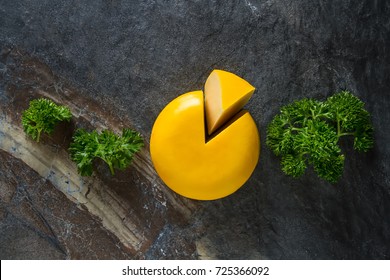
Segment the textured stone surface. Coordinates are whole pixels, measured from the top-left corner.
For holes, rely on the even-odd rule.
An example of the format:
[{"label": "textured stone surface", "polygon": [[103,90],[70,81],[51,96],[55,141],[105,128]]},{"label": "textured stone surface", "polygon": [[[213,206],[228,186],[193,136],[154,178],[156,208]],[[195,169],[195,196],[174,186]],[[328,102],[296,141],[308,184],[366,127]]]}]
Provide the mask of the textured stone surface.
[{"label": "textured stone surface", "polygon": [[[109,105],[111,111],[132,123],[148,139],[154,121],[160,111],[170,100],[187,91],[201,89],[208,74],[215,68],[231,71],[251,82],[257,89],[247,107],[258,124],[263,144],[265,139],[265,127],[281,106],[301,97],[323,98],[341,89],[351,90],[366,102],[368,111],[372,112],[376,143],[375,148],[367,154],[355,154],[345,142],[344,149],[348,154],[343,178],[337,185],[331,185],[322,181],[310,170],[302,179],[294,180],[282,174],[277,158],[262,144],[260,161],[252,177],[245,186],[232,196],[218,201],[196,203],[199,209],[189,217],[185,226],[168,219],[144,256],[151,258],[188,258],[195,255],[181,253],[182,243],[195,244],[201,257],[228,258],[313,259],[376,258],[390,259],[390,150],[389,146],[390,98],[390,5],[387,0],[343,1],[276,0],[196,1],[40,1],[2,1],[0,3],[0,49],[20,49],[46,63],[53,73],[99,103]],[[36,245],[47,250],[29,257],[63,258],[67,255],[8,213],[6,199],[2,197],[0,210],[2,238],[0,242],[2,258],[23,258],[22,247],[8,244],[22,244],[30,237],[34,245],[26,251],[33,252]],[[12,102],[6,92],[8,84],[19,84],[8,70],[15,62],[2,51],[0,62],[0,102]],[[83,248],[79,258],[94,258],[93,249]],[[126,257],[121,248],[112,257]],[[0,184],[1,191],[11,184],[7,181]],[[176,246],[170,246],[170,237],[177,241]],[[3,175],[12,171],[2,168]],[[31,176],[26,170],[26,180]],[[177,215],[174,211],[165,215]]]},{"label": "textured stone surface", "polygon": [[[124,250],[130,256],[136,258],[192,258],[196,256],[194,243],[195,235],[187,235],[186,242],[182,242],[182,231],[188,230],[182,226],[188,224],[188,219],[197,207],[189,200],[176,195],[162,185],[150,162],[147,147],[137,153],[130,168],[124,171],[117,171],[115,176],[111,176],[108,167],[100,161],[95,162],[96,172],[90,177],[83,177],[78,174],[75,163],[70,160],[68,150],[71,135],[76,127],[103,129],[108,127],[119,133],[122,126],[131,124],[128,120],[120,118],[114,113],[111,106],[102,107],[54,75],[46,65],[19,50],[4,49],[2,55],[7,62],[6,88],[0,108],[0,151],[4,150],[6,156],[4,163],[11,157],[16,163],[10,168],[7,164],[1,169],[8,173],[11,169],[13,174],[21,174],[28,177],[34,174],[53,189],[54,193],[67,203],[71,201],[91,215],[85,215],[86,219],[93,219],[100,222],[85,228],[80,226],[74,237],[59,239],[58,244],[67,248],[72,247],[78,250],[68,250],[67,259],[80,258],[78,251],[89,251],[75,244],[80,242],[79,237],[95,231],[98,233],[107,231],[117,236],[117,243],[122,243],[123,247],[118,247],[120,253]],[[43,135],[40,142],[36,143],[26,136],[21,127],[21,112],[27,107],[30,100],[39,97],[47,97],[69,107],[73,115],[71,122],[59,124],[52,136]],[[59,203],[49,204],[48,212],[63,213],[63,205]],[[87,236],[81,239],[93,251],[100,251],[100,245],[89,241]],[[174,228],[174,234],[169,234],[169,241],[159,238],[166,232],[166,228]],[[5,178],[2,182],[4,190],[11,189],[13,180]],[[94,258],[119,258],[115,254],[94,254]],[[8,212],[13,213],[12,208],[8,207],[7,192],[4,192],[4,202]],[[26,184],[39,194],[35,183],[28,181]],[[67,216],[61,215],[61,219],[67,220]],[[32,225],[38,226],[35,220]],[[21,207],[19,202],[15,207]],[[57,234],[63,236],[62,231]],[[20,253],[21,258],[26,257]],[[163,240],[161,245],[159,240]]]},{"label": "textured stone surface", "polygon": [[132,257],[115,237],[99,227],[99,221],[95,220],[81,205],[77,205],[68,200],[49,183],[22,163],[0,150],[0,182],[1,186],[0,199],[4,214],[1,219],[0,228],[0,259],[7,259],[61,259],[65,258],[82,259],[109,259],[114,258],[125,259]]}]

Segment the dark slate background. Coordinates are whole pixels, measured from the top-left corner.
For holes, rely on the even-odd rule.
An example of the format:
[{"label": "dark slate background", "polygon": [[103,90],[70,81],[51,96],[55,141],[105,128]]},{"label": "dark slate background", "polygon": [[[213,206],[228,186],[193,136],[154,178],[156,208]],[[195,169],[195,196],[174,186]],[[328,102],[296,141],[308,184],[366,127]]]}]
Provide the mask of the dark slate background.
[{"label": "dark slate background", "polygon": [[282,0],[238,0],[220,1],[202,0],[180,1],[147,0],[141,1],[80,1],[38,0],[34,1],[0,0],[0,47],[20,48],[48,64],[55,73],[80,88],[100,102],[109,101],[120,114],[128,116],[148,140],[156,116],[170,100],[185,92],[201,89],[209,73],[215,68],[234,72],[249,81],[257,90],[247,107],[256,121],[264,144],[266,126],[282,105],[303,97],[325,98],[340,89],[348,89],[365,101],[367,110],[372,113],[376,141],[375,148],[367,154],[354,153],[348,142],[342,143],[347,156],[343,179],[333,186],[321,180],[310,169],[302,179],[291,179],[281,172],[278,159],[262,144],[259,164],[249,182],[234,195],[218,201],[199,202],[202,208],[193,219],[193,224],[207,224],[206,237],[217,258],[326,259],[390,259],[390,147],[390,109],[390,2],[385,0],[340,1]]}]

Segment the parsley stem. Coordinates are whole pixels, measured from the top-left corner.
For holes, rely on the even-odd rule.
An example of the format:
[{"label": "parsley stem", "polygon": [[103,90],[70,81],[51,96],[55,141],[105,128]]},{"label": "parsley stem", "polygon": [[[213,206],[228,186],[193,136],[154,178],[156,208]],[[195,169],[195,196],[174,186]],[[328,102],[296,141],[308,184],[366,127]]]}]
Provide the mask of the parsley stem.
[{"label": "parsley stem", "polygon": [[337,115],[337,135],[340,135],[341,130],[340,132],[341,129],[340,126],[340,120]]},{"label": "parsley stem", "polygon": [[338,138],[340,138],[342,136],[352,136],[356,134],[351,132],[349,133],[340,133],[338,134]]},{"label": "parsley stem", "polygon": [[341,129],[340,120],[341,119],[337,118],[337,138],[338,136],[337,140],[338,139],[342,136],[352,136],[356,134],[352,132],[342,132]]},{"label": "parsley stem", "polygon": [[106,161],[106,162],[108,165],[112,176],[113,175],[115,174],[114,169],[111,163],[110,163]]},{"label": "parsley stem", "polygon": [[39,143],[40,139],[40,137],[42,129],[38,129],[37,136],[37,143]]},{"label": "parsley stem", "polygon": [[293,127],[292,126],[291,131],[303,131],[303,129],[301,128]]}]

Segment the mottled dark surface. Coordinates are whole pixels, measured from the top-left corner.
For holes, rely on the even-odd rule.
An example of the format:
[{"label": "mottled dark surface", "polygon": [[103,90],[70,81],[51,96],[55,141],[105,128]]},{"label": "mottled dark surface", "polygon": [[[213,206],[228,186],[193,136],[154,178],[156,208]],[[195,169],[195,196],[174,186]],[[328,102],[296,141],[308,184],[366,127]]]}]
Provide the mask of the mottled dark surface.
[{"label": "mottled dark surface", "polygon": [[29,168],[20,161],[13,158],[4,152],[0,150],[0,208],[0,259],[16,259],[20,258],[27,259],[63,259],[67,258],[80,259],[126,259],[131,258],[130,253],[122,246],[117,238],[103,229],[99,228],[99,222],[86,212],[82,205],[77,205],[69,200],[52,185]]},{"label": "mottled dark surface", "polygon": [[[341,89],[349,89],[365,101],[367,110],[372,113],[376,142],[374,149],[366,154],[354,153],[346,142],[343,150],[348,153],[343,179],[334,185],[323,182],[310,170],[302,179],[294,180],[282,174],[277,158],[262,144],[260,160],[254,174],[245,186],[232,196],[214,202],[198,202],[200,210],[194,213],[187,228],[178,230],[178,224],[166,225],[146,256],[150,258],[180,258],[180,245],[176,251],[169,244],[171,236],[183,243],[192,242],[194,233],[216,258],[323,259],[390,259],[390,132],[389,128],[390,118],[390,2],[385,0],[345,1],[273,0],[199,1],[117,1],[10,1],[0,0],[0,48],[18,48],[46,63],[54,73],[102,104],[113,104],[117,113],[128,118],[148,139],[154,121],[160,111],[170,100],[187,91],[201,89],[210,71],[215,68],[231,71],[243,77],[258,89],[247,106],[258,125],[263,143],[265,139],[265,127],[281,106],[301,97],[323,98]],[[48,245],[51,241],[22,224],[21,220],[6,214],[3,198],[0,202],[0,249],[1,258],[24,258],[23,252],[42,249],[29,257],[64,258],[63,248]],[[7,69],[13,62],[2,56],[0,60],[0,101],[4,100],[6,84],[9,79]],[[95,258],[87,249],[81,249],[80,258]],[[124,256],[121,248],[111,257]],[[12,171],[2,169],[2,176]],[[0,188],[9,185],[1,183]]]},{"label": "mottled dark surface", "polygon": [[[18,187],[13,181],[19,180],[37,199],[31,201],[32,206],[40,208],[39,215],[46,225],[51,227],[56,243],[48,243],[54,246],[68,248],[64,256],[68,259],[86,258],[90,255],[97,259],[115,259],[120,258],[116,253],[123,254],[125,258],[173,258],[190,259],[197,257],[195,241],[202,233],[195,234],[191,225],[191,213],[199,209],[192,201],[174,194],[161,184],[148,161],[148,145],[134,158],[132,166],[122,171],[117,171],[113,177],[104,161],[95,160],[94,165],[96,171],[93,176],[96,180],[92,183],[85,182],[86,176],[82,182],[75,167],[74,172],[66,168],[69,158],[68,148],[75,129],[80,127],[89,130],[103,126],[111,128],[127,126],[131,126],[132,121],[117,116],[113,105],[102,106],[59,77],[55,76],[48,66],[19,49],[5,48],[1,54],[7,66],[7,72],[3,80],[6,86],[0,105],[0,150],[4,157],[0,170],[4,172],[4,178],[1,182],[0,200],[5,210],[5,223],[11,225],[14,216],[22,218],[28,211],[18,212],[18,208],[24,208],[25,200],[12,198],[20,190],[8,191]],[[58,125],[52,135],[42,135],[40,142],[36,143],[25,135],[21,127],[21,112],[27,108],[29,101],[41,97],[47,97],[68,106],[74,114],[70,123],[63,122]],[[99,235],[105,232],[110,236],[103,222],[115,223],[115,227],[110,227],[116,237],[117,247],[106,249],[106,240],[100,240]],[[3,237],[6,242],[13,236],[16,243],[6,247],[5,252],[24,247],[23,239],[19,238],[17,232],[7,231],[8,237]],[[81,209],[69,220],[67,207],[73,204]],[[59,203],[49,203],[46,209],[40,198],[50,199],[55,194]],[[29,226],[33,238],[40,225],[36,219]],[[26,253],[14,253],[10,258],[35,258]],[[59,225],[51,225],[56,221],[51,219],[55,212],[56,219],[63,222]],[[20,130],[21,140],[17,132],[9,132],[8,127]],[[33,152],[27,157],[19,157],[26,153],[23,148]],[[38,178],[43,174],[40,181],[26,180],[34,176]],[[99,210],[94,216],[88,213],[90,209]],[[31,248],[30,252],[35,252],[40,250],[40,246]],[[43,258],[49,249],[57,249],[50,247],[43,249]],[[10,145],[5,144],[9,138],[16,140]],[[119,246],[124,231],[126,236],[122,241],[124,246]],[[90,225],[89,220],[99,221]],[[63,179],[66,185],[58,185]],[[69,227],[77,230],[62,230]],[[29,165],[23,163],[22,159],[28,161]],[[91,237],[98,242],[90,242]],[[41,184],[47,189],[42,191]],[[47,158],[40,158],[46,154]],[[116,220],[117,215],[121,221]]]}]

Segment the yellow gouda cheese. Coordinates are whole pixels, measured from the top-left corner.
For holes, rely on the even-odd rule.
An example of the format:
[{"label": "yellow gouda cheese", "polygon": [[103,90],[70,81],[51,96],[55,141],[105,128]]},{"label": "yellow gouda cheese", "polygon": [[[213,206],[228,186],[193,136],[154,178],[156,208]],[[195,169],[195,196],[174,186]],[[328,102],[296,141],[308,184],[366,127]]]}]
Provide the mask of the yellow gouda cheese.
[{"label": "yellow gouda cheese", "polygon": [[243,79],[232,73],[221,70],[214,70],[209,76],[205,84],[205,105],[208,134],[211,134],[215,131],[222,125],[232,118],[236,114],[239,112],[248,101],[254,92],[255,88]]},{"label": "yellow gouda cheese", "polygon": [[181,95],[169,103],[161,112],[156,120],[151,133],[150,148],[151,156],[155,169],[163,181],[174,191],[188,198],[203,200],[210,200],[224,197],[236,191],[248,180],[257,164],[259,156],[260,146],[259,134],[255,123],[249,112],[243,110],[239,113],[225,125],[221,131],[206,143],[206,133],[204,123],[204,98],[202,90]]}]

